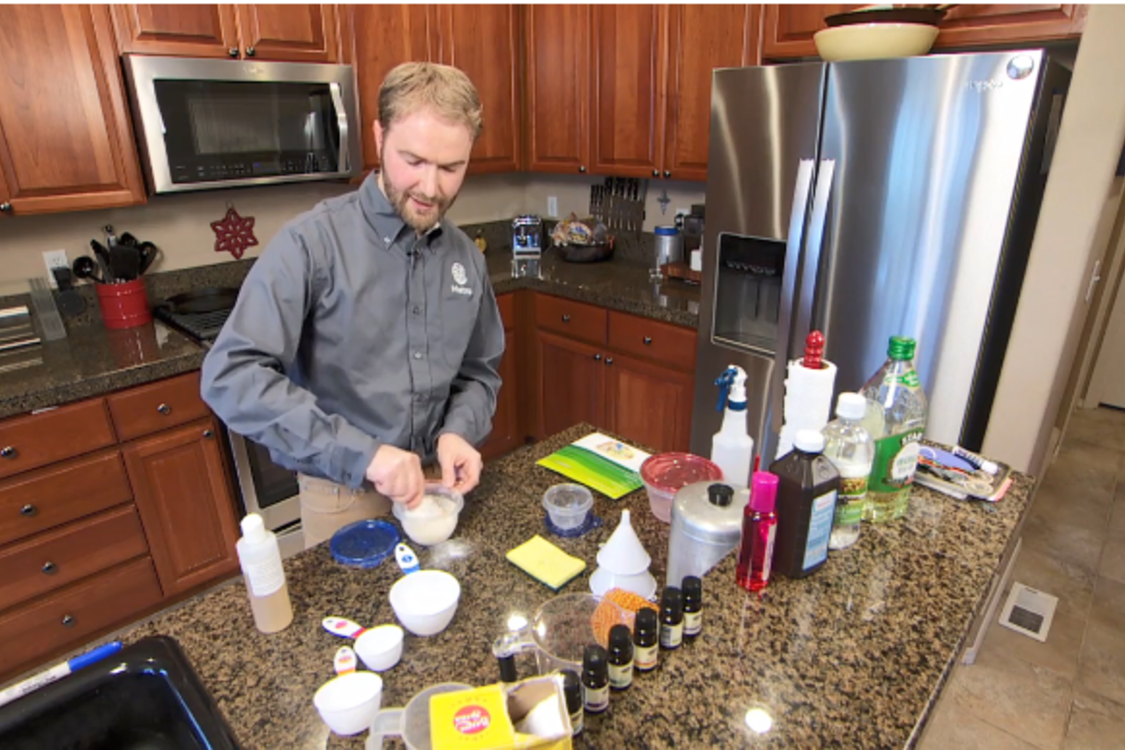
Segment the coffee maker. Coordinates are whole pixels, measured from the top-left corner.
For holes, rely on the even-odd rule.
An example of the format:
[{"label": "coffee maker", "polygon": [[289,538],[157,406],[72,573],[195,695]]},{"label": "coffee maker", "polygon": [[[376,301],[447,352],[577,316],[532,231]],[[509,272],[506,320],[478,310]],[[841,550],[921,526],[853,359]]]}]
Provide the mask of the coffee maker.
[{"label": "coffee maker", "polygon": [[513,278],[525,277],[540,278],[540,265],[542,246],[542,220],[536,215],[522,215],[514,218],[512,222],[512,261],[511,272]]}]

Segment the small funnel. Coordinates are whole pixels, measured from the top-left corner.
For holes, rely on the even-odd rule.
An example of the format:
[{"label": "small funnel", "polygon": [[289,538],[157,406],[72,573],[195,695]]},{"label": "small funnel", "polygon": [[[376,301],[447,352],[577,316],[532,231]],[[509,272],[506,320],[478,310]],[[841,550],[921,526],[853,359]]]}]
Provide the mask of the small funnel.
[{"label": "small funnel", "polygon": [[631,526],[630,511],[627,509],[622,511],[620,523],[606,543],[597,554],[598,566],[618,575],[637,575],[647,571],[651,563],[651,559]]}]

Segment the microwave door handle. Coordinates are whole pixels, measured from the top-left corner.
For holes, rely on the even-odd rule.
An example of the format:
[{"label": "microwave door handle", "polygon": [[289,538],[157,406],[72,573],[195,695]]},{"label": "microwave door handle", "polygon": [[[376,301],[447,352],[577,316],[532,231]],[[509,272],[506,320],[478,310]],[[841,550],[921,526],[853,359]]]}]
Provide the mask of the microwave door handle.
[{"label": "microwave door handle", "polygon": [[784,261],[775,350],[774,371],[770,386],[770,393],[765,434],[761,437],[760,456],[763,466],[767,466],[776,457],[771,454],[777,449],[783,416],[784,386],[789,356],[789,342],[791,335],[792,309],[794,301],[798,267],[815,162],[811,159],[802,159],[799,164],[794,192]]},{"label": "microwave door handle", "polygon": [[835,160],[826,158],[820,162],[814,192],[809,224],[809,232],[803,262],[801,283],[796,307],[797,313],[795,328],[798,342],[812,330],[815,324],[811,317],[816,296],[816,288],[822,254],[822,246],[827,214],[827,210],[833,183]]},{"label": "microwave door handle", "polygon": [[329,87],[336,112],[340,141],[338,159],[338,172],[350,172],[349,153],[348,145],[349,141],[349,126],[347,114],[344,108],[340,85],[336,82],[332,82]]}]

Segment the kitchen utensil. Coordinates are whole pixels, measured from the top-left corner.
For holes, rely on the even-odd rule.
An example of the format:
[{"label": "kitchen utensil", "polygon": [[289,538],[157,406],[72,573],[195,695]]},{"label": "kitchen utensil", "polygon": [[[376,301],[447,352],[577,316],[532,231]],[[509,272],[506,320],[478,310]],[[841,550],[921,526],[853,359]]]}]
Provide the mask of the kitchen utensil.
[{"label": "kitchen utensil", "polygon": [[[573,670],[581,675],[584,650],[588,644],[597,643],[606,648],[609,629],[615,624],[628,624],[626,613],[620,606],[601,597],[583,593],[557,596],[543,603],[524,627],[504,633],[494,642],[493,651],[499,662],[504,681],[514,681],[514,655],[529,651],[534,652],[539,675],[544,675],[559,670]],[[600,613],[595,621],[595,612]]]},{"label": "kitchen utensil", "polygon": [[381,564],[385,558],[393,552],[401,538],[398,531],[393,524],[381,519],[368,519],[352,523],[336,531],[330,540],[329,548],[334,560],[344,565],[366,569],[374,568]]},{"label": "kitchen utensil", "polygon": [[104,230],[106,240],[105,244],[107,248],[119,243],[119,240],[115,233],[112,225],[105,225]]},{"label": "kitchen utensil", "polygon": [[135,246],[116,244],[109,247],[110,268],[115,281],[132,281],[138,278],[141,261],[139,252]]},{"label": "kitchen utensil", "polygon": [[621,575],[638,575],[649,569],[651,558],[640,541],[631,523],[630,511],[626,509],[621,512],[619,524],[605,544],[601,547],[596,558],[599,565]]},{"label": "kitchen utensil", "polygon": [[684,453],[665,453],[652,456],[642,464],[640,474],[645,485],[653,515],[666,523],[671,523],[672,505],[675,494],[684,487],[695,482],[704,481],[716,482],[722,479],[721,469],[711,461],[695,455]]},{"label": "kitchen utensil", "polygon": [[334,658],[334,669],[338,675],[348,674],[356,671],[357,663],[355,650],[347,646],[343,646],[338,649]]},{"label": "kitchen utensil", "polygon": [[207,313],[231,309],[237,300],[239,291],[237,288],[221,288],[210,287],[175,295],[165,300],[162,304],[169,312],[177,314],[186,314]]},{"label": "kitchen utensil", "polygon": [[573,244],[555,244],[554,248],[559,258],[565,262],[578,263],[584,263],[599,262],[609,260],[613,257],[615,246],[615,238],[611,235],[606,243],[589,245]]},{"label": "kitchen utensil", "polygon": [[703,576],[740,543],[744,508],[749,500],[749,489],[708,481],[688,485],[676,493],[672,511],[672,524],[669,547],[666,585],[679,586],[685,576]]},{"label": "kitchen utensil", "polygon": [[101,275],[99,265],[94,259],[89,256],[80,256],[73,261],[72,270],[76,278],[92,280],[95,283],[105,283],[104,279]]},{"label": "kitchen utensil", "polygon": [[140,258],[139,274],[142,275],[146,273],[161,253],[160,249],[154,244],[150,242],[143,242],[136,245]]},{"label": "kitchen utensil", "polygon": [[604,596],[610,589],[618,588],[631,592],[651,601],[655,600],[657,585],[657,581],[648,570],[636,575],[620,575],[600,566],[592,575],[590,581],[591,592],[597,596]]},{"label": "kitchen utensil", "polygon": [[432,546],[448,540],[456,529],[460,511],[464,508],[464,500],[460,493],[445,487],[439,482],[425,482],[423,502],[414,508],[409,510],[403,503],[394,503],[392,507],[393,514],[400,522],[407,535],[413,542],[426,546]]},{"label": "kitchen utensil", "polygon": [[364,628],[357,623],[346,618],[331,616],[322,619],[322,627],[331,634],[341,637],[354,639],[366,632],[366,628]]},{"label": "kitchen utensil", "polygon": [[947,13],[955,5],[940,5],[928,7],[905,7],[877,6],[852,10],[827,16],[824,19],[827,26],[831,28],[870,23],[901,23],[937,26]]},{"label": "kitchen utensil", "polygon": [[371,724],[365,750],[382,750],[384,737],[400,737],[409,750],[431,750],[429,699],[438,694],[471,690],[472,686],[459,683],[442,683],[427,687],[412,698],[404,708],[388,708],[378,711]]},{"label": "kitchen utensil", "polygon": [[315,694],[313,701],[322,719],[334,733],[343,736],[355,735],[367,729],[381,706],[383,682],[379,675],[366,671],[353,671],[337,676],[320,687]]},{"label": "kitchen utensil", "polygon": [[461,586],[455,577],[446,572],[438,570],[419,570],[417,558],[406,544],[398,544],[395,551],[396,561],[406,575],[391,586],[388,598],[397,618],[406,629],[418,636],[430,636],[441,632],[450,624],[457,609],[461,592]]},{"label": "kitchen utensil", "polygon": [[101,271],[101,277],[104,283],[109,283],[114,280],[110,269],[110,260],[108,248],[97,240],[91,240],[90,245],[93,250]]},{"label": "kitchen utensil", "polygon": [[34,310],[42,331],[42,340],[51,341],[66,338],[67,333],[55,303],[54,297],[46,280],[39,277],[29,279],[30,292]]},{"label": "kitchen utensil", "polygon": [[542,502],[553,524],[561,530],[565,531],[579,527],[585,522],[593,505],[593,496],[589,489],[581,485],[568,483],[551,486],[544,494]]},{"label": "kitchen utensil", "polygon": [[362,632],[354,643],[355,651],[368,669],[378,672],[389,670],[398,664],[402,656],[404,643],[404,631],[396,625],[385,624]]},{"label": "kitchen utensil", "polygon": [[828,62],[908,57],[928,54],[939,32],[937,26],[913,23],[869,23],[822,29],[814,34],[814,43],[821,58]]}]

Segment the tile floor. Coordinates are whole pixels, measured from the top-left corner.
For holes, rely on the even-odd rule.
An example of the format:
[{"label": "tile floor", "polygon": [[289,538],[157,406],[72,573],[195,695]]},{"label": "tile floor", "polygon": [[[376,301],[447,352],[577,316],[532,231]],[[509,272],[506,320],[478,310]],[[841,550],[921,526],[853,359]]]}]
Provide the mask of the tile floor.
[{"label": "tile floor", "polygon": [[1060,598],[1047,642],[1041,643],[997,624],[999,610],[990,625],[974,666],[957,665],[920,742],[921,750],[1024,750],[1125,749],[1125,411],[1103,408],[1075,411],[1059,455],[1044,477],[1024,528],[1022,545],[1012,578]]}]

